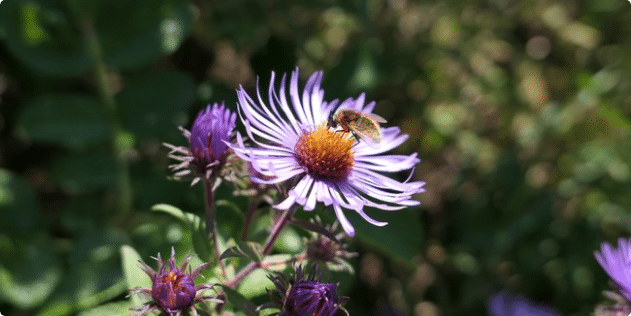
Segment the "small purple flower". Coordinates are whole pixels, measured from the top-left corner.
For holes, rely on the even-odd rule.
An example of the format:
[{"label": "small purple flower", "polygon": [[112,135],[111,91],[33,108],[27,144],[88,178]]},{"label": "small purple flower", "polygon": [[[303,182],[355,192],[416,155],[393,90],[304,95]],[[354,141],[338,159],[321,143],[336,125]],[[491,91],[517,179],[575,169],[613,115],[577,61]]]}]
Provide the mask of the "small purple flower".
[{"label": "small purple flower", "polygon": [[205,110],[200,111],[191,129],[191,133],[189,138],[191,151],[194,158],[194,164],[202,171],[209,166],[221,163],[225,158],[227,147],[225,141],[229,141],[236,122],[236,114],[232,113],[222,105],[221,106],[215,103],[211,108],[210,104]]},{"label": "small purple flower", "polygon": [[561,314],[557,313],[550,307],[537,304],[523,296],[517,295],[511,295],[505,292],[501,292],[492,296],[489,300],[488,305],[489,315],[492,316],[560,316]]},{"label": "small purple flower", "polygon": [[269,277],[277,287],[276,292],[280,293],[282,297],[282,307],[279,316],[332,316],[336,314],[345,300],[337,295],[337,289],[338,285],[333,283],[326,283],[322,282],[317,268],[314,268],[306,279],[301,268],[299,266],[296,270],[293,282],[287,282],[284,276],[274,277]]},{"label": "small purple flower", "polygon": [[236,114],[233,113],[222,104],[215,103],[200,111],[193,124],[190,132],[182,128],[180,128],[184,135],[189,140],[190,148],[180,147],[168,144],[163,144],[171,149],[169,157],[181,162],[170,166],[171,170],[176,172],[174,177],[179,178],[190,174],[192,169],[195,173],[193,184],[200,180],[200,176],[207,178],[219,171],[224,165],[229,152],[226,142],[230,141],[231,136],[236,124]]},{"label": "small purple flower", "polygon": [[301,205],[305,211],[313,211],[318,201],[332,207],[343,228],[349,236],[354,236],[354,228],[344,214],[343,209],[353,210],[373,225],[382,226],[388,224],[370,218],[364,211],[364,206],[388,210],[398,210],[410,206],[419,205],[418,201],[411,199],[413,194],[424,192],[424,182],[400,182],[382,174],[412,170],[419,161],[416,153],[408,156],[383,154],[403,143],[409,137],[400,134],[399,127],[386,127],[381,129],[382,135],[379,146],[369,146],[365,141],[355,142],[353,135],[328,128],[327,123],[336,108],[350,109],[368,114],[375,108],[376,102],[365,103],[364,93],[356,99],[349,98],[338,105],[337,99],[329,103],[323,100],[324,91],[320,87],[323,74],[319,72],[314,73],[307,82],[304,91],[300,92],[298,86],[299,75],[297,70],[292,73],[289,86],[289,101],[286,92],[286,74],[282,77],[279,90],[275,90],[275,73],[272,74],[267,103],[258,90],[255,101],[241,87],[238,92],[240,115],[248,135],[255,147],[246,146],[241,135],[237,133],[237,144],[231,145],[237,155],[251,164],[260,177],[252,177],[253,181],[266,184],[295,183],[289,190],[285,200],[274,206],[279,209],[288,209],[296,204]]},{"label": "small purple flower", "polygon": [[168,315],[180,315],[187,311],[192,311],[196,316],[197,312],[193,304],[196,302],[214,299],[214,297],[199,295],[203,291],[212,288],[211,284],[194,285],[194,280],[204,268],[208,267],[211,263],[205,263],[199,266],[194,271],[185,272],[191,256],[187,256],[182,264],[178,269],[175,265],[175,253],[173,249],[168,264],[168,268],[164,263],[160,255],[156,258],[159,266],[157,272],[145,263],[140,260],[141,269],[148,274],[152,281],[152,289],[148,289],[136,288],[131,290],[132,294],[142,293],[148,294],[152,297],[152,301],[146,303],[136,308],[131,308],[135,311],[134,315],[145,315],[150,312],[156,310],[164,311]]},{"label": "small purple flower", "polygon": [[631,240],[624,238],[620,238],[618,241],[618,248],[613,248],[610,244],[605,242],[601,244],[601,251],[595,251],[594,255],[596,259],[601,266],[610,277],[617,285],[621,295],[625,297],[629,301],[631,301],[631,248],[630,246]]}]

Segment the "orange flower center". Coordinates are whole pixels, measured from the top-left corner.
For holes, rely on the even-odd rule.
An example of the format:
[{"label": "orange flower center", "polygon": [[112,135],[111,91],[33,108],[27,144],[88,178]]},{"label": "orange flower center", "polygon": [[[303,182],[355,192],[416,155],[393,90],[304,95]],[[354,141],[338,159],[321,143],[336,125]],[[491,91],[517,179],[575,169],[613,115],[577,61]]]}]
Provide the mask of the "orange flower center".
[{"label": "orange flower center", "polygon": [[348,137],[348,133],[333,132],[326,127],[324,122],[314,131],[305,133],[300,136],[294,148],[294,154],[299,163],[309,175],[319,180],[330,180],[337,181],[346,179],[350,173],[354,164],[354,159],[351,147],[354,142],[353,138]]}]

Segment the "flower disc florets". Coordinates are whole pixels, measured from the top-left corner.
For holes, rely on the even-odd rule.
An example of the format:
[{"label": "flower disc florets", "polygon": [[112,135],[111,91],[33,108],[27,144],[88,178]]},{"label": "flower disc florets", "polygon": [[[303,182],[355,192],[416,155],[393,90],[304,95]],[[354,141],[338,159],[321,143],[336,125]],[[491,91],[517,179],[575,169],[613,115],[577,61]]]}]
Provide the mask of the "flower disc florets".
[{"label": "flower disc florets", "polygon": [[303,166],[306,173],[319,180],[333,180],[331,181],[345,180],[350,173],[354,164],[353,154],[351,148],[354,142],[352,138],[349,139],[344,133],[337,133],[330,130],[323,123],[314,131],[310,132],[306,132],[300,136],[294,148],[294,154],[299,164]]},{"label": "flower disc florets", "polygon": [[169,260],[169,269],[162,265],[152,284],[152,291],[151,295],[155,302],[165,311],[172,312],[187,310],[193,304],[196,293],[193,278],[182,270],[175,267],[173,260]]},{"label": "flower disc florets", "polygon": [[160,310],[164,312],[168,315],[180,315],[188,311],[192,311],[197,314],[193,303],[212,299],[215,300],[214,297],[200,295],[200,293],[205,290],[209,289],[213,286],[209,284],[194,285],[194,280],[200,273],[205,268],[211,263],[205,263],[199,266],[193,271],[186,272],[191,256],[187,256],[179,268],[175,266],[175,253],[173,250],[166,266],[159,255],[156,259],[158,262],[158,270],[157,272],[143,262],[140,262],[141,268],[152,279],[152,288],[148,289],[136,288],[131,290],[131,293],[140,293],[149,294],[153,300],[139,307],[131,308],[136,311],[133,315],[145,315],[154,310]]}]

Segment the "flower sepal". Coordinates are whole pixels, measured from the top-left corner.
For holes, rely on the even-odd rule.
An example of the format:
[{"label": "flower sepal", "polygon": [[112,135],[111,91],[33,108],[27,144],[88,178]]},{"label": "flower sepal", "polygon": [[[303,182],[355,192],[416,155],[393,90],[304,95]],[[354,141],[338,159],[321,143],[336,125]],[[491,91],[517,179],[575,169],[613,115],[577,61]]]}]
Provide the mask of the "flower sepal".
[{"label": "flower sepal", "polygon": [[175,252],[172,247],[172,253],[166,264],[162,259],[159,253],[156,259],[158,262],[158,269],[155,270],[142,261],[139,261],[140,267],[150,278],[152,283],[151,289],[143,288],[136,288],[130,289],[130,296],[134,294],[142,294],[151,296],[151,300],[139,306],[131,308],[134,316],[146,315],[154,311],[160,311],[170,316],[176,316],[183,315],[189,312],[195,315],[204,314],[202,309],[198,310],[195,306],[196,303],[221,303],[222,301],[215,295],[205,295],[204,292],[213,288],[215,284],[206,283],[195,285],[194,282],[195,278],[200,275],[202,270],[208,267],[211,263],[203,263],[193,270],[188,265],[192,255],[187,255],[179,268],[175,264]]},{"label": "flower sepal", "polygon": [[338,284],[322,282],[320,273],[316,264],[306,278],[302,267],[295,267],[294,275],[292,279],[281,273],[277,272],[267,277],[275,284],[276,289],[268,290],[268,295],[270,298],[270,302],[259,306],[259,310],[270,308],[278,308],[280,313],[274,314],[280,316],[301,316],[305,315],[314,316],[331,316],[336,315],[339,310],[344,311],[348,316],[348,312],[341,306],[348,298],[338,296],[337,292]]}]

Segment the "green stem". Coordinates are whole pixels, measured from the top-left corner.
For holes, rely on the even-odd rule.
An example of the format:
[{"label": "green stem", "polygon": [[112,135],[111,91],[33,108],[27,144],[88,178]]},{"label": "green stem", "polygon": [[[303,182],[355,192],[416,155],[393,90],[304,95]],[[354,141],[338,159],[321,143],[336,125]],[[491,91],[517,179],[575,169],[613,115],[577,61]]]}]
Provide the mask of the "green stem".
[{"label": "green stem", "polygon": [[216,208],[214,200],[214,193],[213,188],[214,178],[208,179],[205,178],[204,181],[205,193],[205,197],[206,201],[205,206],[206,232],[211,240],[213,247],[214,254],[220,266],[224,280],[227,276],[226,268],[225,264],[219,259],[221,254],[219,249],[218,240],[216,232]]},{"label": "green stem", "polygon": [[250,201],[248,208],[248,210],[245,216],[244,225],[241,236],[241,241],[245,241],[247,240],[251,224],[253,220],[254,214],[261,199],[259,196],[253,196]]},{"label": "green stem", "polygon": [[[269,254],[275,241],[278,237],[280,233],[289,221],[294,212],[295,207],[291,207],[283,212],[281,216],[277,221],[274,226],[264,246],[262,253],[263,257]],[[247,265],[231,280],[226,283],[226,286],[233,288],[238,284],[248,275],[257,268],[261,266],[261,264],[257,262],[252,262]]]},{"label": "green stem", "polygon": [[128,162],[125,156],[125,152],[129,149],[125,137],[118,115],[113,91],[108,79],[108,75],[99,39],[90,17],[83,18],[83,28],[88,47],[94,63],[94,74],[97,84],[98,92],[101,100],[104,105],[112,126],[112,134],[111,138],[116,164],[116,179],[118,203],[118,216],[122,221],[127,217],[131,210],[133,202],[133,197]]}]

